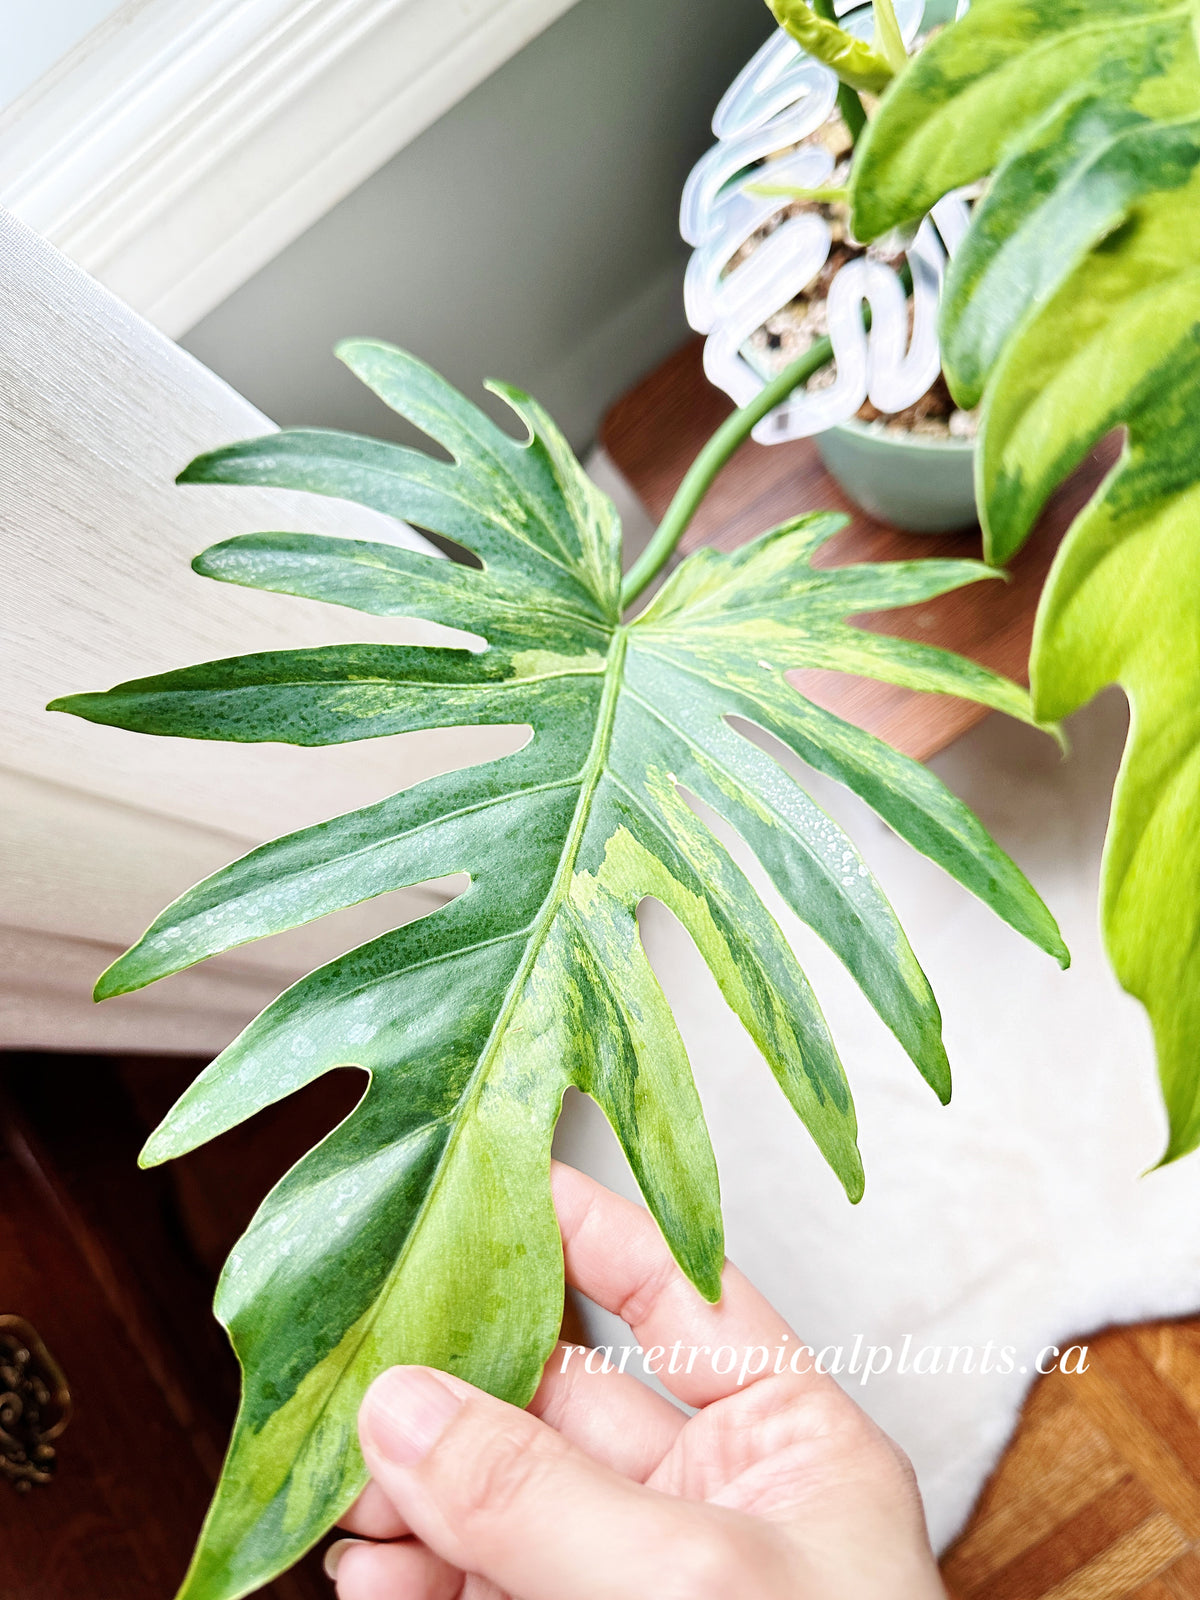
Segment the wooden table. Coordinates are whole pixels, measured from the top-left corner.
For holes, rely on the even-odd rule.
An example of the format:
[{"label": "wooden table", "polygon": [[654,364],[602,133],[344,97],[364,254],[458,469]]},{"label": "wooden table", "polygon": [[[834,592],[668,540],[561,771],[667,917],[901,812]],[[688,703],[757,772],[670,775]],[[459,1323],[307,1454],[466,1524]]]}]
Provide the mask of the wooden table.
[{"label": "wooden table", "polygon": [[942,1570],[953,1600],[1200,1600],[1200,1318],[1114,1329],[1090,1340],[1088,1370],[1079,1376],[1054,1373],[1039,1380],[1026,1403],[1017,1432],[962,1536],[945,1556]]},{"label": "wooden table", "polygon": [[[770,446],[747,442],[725,467],[680,543],[683,554],[703,543],[728,550],[804,511],[831,509],[849,513],[852,523],[818,552],[817,565],[927,557],[980,557],[978,529],[955,535],[919,536],[903,532],[855,508],[825,469],[811,439]],[[1101,447],[1053,499],[1031,539],[1012,564],[1010,582],[983,582],[920,605],[858,618],[862,625],[955,650],[1024,683],[1034,616],[1044,577],[1067,525],[1094,488],[1114,451]],[[616,403],[602,423],[601,443],[654,519],[661,516],[700,447],[732,409],[731,402],[704,378],[699,339],[690,341]],[[812,700],[877,734],[910,755],[924,760],[988,715],[985,708],[966,701],[909,691],[822,670],[794,674],[794,680]]]},{"label": "wooden table", "polygon": [[[1116,1329],[1090,1339],[1090,1368],[1080,1375],[1050,1374],[1033,1387],[1013,1439],[963,1534],[944,1557],[943,1572],[952,1600],[1200,1600],[1200,1319]],[[821,551],[822,563],[942,556],[979,556],[979,532],[925,538],[903,533],[851,507],[808,440],[767,447],[746,443],[725,469],[681,543],[684,552],[703,543],[731,549],[800,511],[830,508],[850,512],[852,525]],[[1032,539],[1012,566],[1012,582],[980,584],[914,608],[859,619],[863,624],[957,650],[1023,682],[1039,590],[1065,528],[1113,459],[1114,443],[1099,448],[1050,504]],[[699,340],[685,346],[617,403],[604,422],[601,442],[653,516],[660,517],[695,453],[732,407],[702,376]],[[987,714],[980,706],[823,673],[796,674],[805,694],[919,758],[931,756]]]}]

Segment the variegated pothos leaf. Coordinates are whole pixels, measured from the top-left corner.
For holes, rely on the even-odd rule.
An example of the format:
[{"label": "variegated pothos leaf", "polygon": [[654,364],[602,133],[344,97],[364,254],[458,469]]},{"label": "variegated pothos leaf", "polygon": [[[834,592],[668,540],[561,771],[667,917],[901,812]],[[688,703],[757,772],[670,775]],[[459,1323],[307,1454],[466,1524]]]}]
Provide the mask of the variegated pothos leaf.
[{"label": "variegated pothos leaf", "polygon": [[975,0],[968,15],[931,43],[887,97],[862,149],[853,182],[857,227],[869,235],[923,212],[948,189],[995,172],[947,278],[942,327],[946,375],[961,404],[983,402],[977,484],[987,555],[1002,562],[1020,548],[1050,493],[1112,429],[1127,429],[1120,459],[1065,538],[1042,597],[1031,658],[1034,701],[1040,716],[1061,719],[1110,683],[1120,683],[1131,701],[1131,732],[1115,794],[1102,872],[1102,916],[1108,950],[1123,986],[1143,1001],[1152,1021],[1170,1126],[1167,1160],[1200,1144],[1200,703],[1200,6],[1197,0],[1064,0],[1044,7],[1021,0]]},{"label": "variegated pothos leaf", "polygon": [[846,615],[915,603],[986,574],[979,563],[947,561],[816,569],[810,557],[843,519],[804,517],[729,555],[693,554],[631,624],[618,617],[620,554],[617,516],[528,397],[495,385],[529,429],[517,442],[412,357],[377,343],[353,342],[339,352],[361,378],[450,452],[449,463],[397,445],[315,431],[276,434],[198,459],[186,482],[277,484],[357,500],[458,541],[482,560],[480,571],[396,547],[288,533],[238,537],[204,552],[195,567],[210,578],[472,629],[488,641],[484,651],[369,645],[262,654],[196,666],[55,704],[96,721],[171,736],[323,744],[456,724],[530,724],[533,739],[516,754],[425,781],[376,804],[264,845],[183,895],[99,981],[98,996],[128,992],[216,953],[405,885],[465,872],[470,886],[449,904],[333,961],[284,992],[201,1075],[146,1145],[147,1163],[182,1154],[340,1064],[370,1074],[363,1100],[268,1196],[224,1271],[216,1301],[245,1369],[244,1397],[227,1465],[184,1592],[189,1600],[232,1600],[271,1578],[315,1541],[363,1487],[355,1414],[369,1380],[395,1361],[433,1363],[520,1404],[531,1396],[561,1320],[563,1263],[548,1186],[550,1139],[565,1087],[576,1085],[604,1108],[676,1259],[705,1297],[718,1297],[723,1251],[716,1168],[684,1048],[638,936],[637,904],[654,896],[678,917],[851,1198],[863,1188],[851,1095],[819,1006],[779,929],[734,860],[686,800],[696,796],[734,827],[770,873],[786,902],[839,955],[939,1096],[950,1092],[937,1004],[894,914],[851,842],[781,766],[729,722],[740,717],[856,791],[895,829],[1049,952],[1066,959],[1054,921],[1018,870],[929,771],[799,696],[786,674],[814,665],[962,695],[1023,717],[1027,698],[1014,685],[945,652],[847,627]]}]

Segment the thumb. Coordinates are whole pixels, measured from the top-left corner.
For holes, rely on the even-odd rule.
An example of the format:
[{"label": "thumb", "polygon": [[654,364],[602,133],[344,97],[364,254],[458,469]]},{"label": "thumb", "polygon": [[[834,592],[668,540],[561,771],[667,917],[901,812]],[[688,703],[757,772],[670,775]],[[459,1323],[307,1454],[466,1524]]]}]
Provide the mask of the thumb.
[{"label": "thumb", "polygon": [[450,1375],[420,1367],[396,1367],[377,1378],[365,1398],[358,1418],[362,1447],[371,1475],[418,1537],[445,1560],[527,1600],[645,1600],[645,1596],[687,1595],[692,1600],[770,1594],[774,1570],[755,1524],[735,1513],[661,1494],[622,1477],[582,1453],[544,1423]]}]

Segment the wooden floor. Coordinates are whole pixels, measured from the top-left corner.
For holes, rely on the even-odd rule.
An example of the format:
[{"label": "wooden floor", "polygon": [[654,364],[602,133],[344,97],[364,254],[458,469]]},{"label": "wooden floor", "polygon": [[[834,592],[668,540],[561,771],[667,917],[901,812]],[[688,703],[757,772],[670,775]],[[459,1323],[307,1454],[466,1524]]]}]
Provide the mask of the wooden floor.
[{"label": "wooden floor", "polygon": [[1090,1341],[1088,1371],[1079,1375],[1052,1374],[1038,1382],[1027,1401],[1018,1430],[965,1531],[943,1560],[943,1572],[952,1600],[1200,1600],[1200,1319],[1111,1330]]},{"label": "wooden floor", "polygon": [[[0,1310],[29,1322],[63,1373],[74,1404],[69,1424],[54,1444],[57,1471],[22,1494],[8,1483],[0,1456],[0,1600],[169,1600],[179,1586],[218,1473],[237,1399],[237,1362],[209,1307],[219,1266],[266,1189],[345,1114],[361,1092],[354,1073],[335,1073],[181,1161],[152,1171],[138,1171],[135,1158],[145,1136],[205,1062],[180,1058],[72,1056],[0,1053]],[[256,1594],[259,1600],[333,1600],[318,1552]]]}]

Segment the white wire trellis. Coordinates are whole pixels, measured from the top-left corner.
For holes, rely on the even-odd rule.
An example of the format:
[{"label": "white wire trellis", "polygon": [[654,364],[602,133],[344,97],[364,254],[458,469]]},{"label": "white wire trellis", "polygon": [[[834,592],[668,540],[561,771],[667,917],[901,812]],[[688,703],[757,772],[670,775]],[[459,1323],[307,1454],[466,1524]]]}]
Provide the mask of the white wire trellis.
[{"label": "white wire trellis", "polygon": [[[829,260],[833,240],[828,222],[816,207],[785,219],[737,265],[730,264],[748,242],[789,204],[786,198],[753,192],[761,184],[816,189],[828,185],[835,172],[835,155],[813,137],[836,111],[838,80],[832,71],[809,56],[780,28],[737,76],[718,106],[712,125],[717,141],[690,173],[682,196],[680,230],[693,249],[685,279],[685,311],[691,326],[705,335],[705,374],[741,406],[764,387],[765,377],[744,354],[750,336],[810,285]],[[834,352],[834,379],[823,388],[799,389],[755,427],[754,437],[764,444],[816,434],[850,419],[867,400],[881,413],[901,412],[925,394],[941,371],[936,312],[947,261],[966,229],[970,216],[963,198],[952,194],[938,203],[903,249],[912,279],[911,331],[907,293],[894,266],[871,255],[859,255],[837,268],[827,291],[827,330]],[[858,0],[834,0],[840,25],[860,38],[871,37],[873,7]],[[911,46],[921,26],[925,0],[894,0],[905,45]],[[863,305],[870,306],[870,332],[864,327]]]}]

